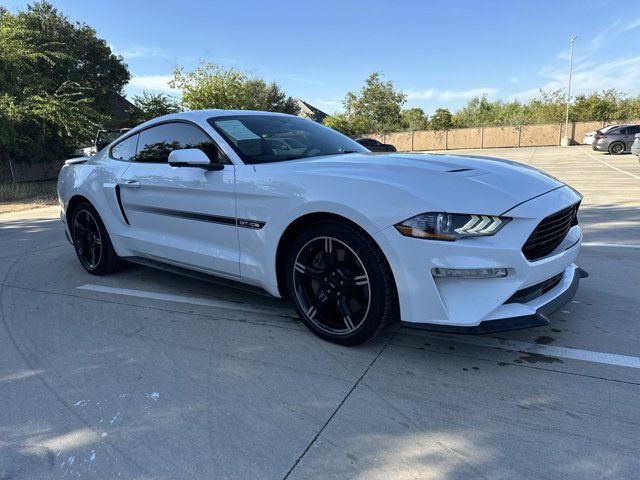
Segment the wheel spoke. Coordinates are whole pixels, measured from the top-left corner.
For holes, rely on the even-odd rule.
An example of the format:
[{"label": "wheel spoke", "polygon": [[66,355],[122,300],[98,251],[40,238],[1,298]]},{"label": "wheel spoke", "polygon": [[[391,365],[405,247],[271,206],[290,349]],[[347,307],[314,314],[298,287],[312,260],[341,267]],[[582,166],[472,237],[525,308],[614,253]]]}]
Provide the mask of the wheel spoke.
[{"label": "wheel spoke", "polygon": [[342,297],[338,302],[338,309],[341,315],[342,315],[342,319],[346,326],[349,331],[356,329],[351,318],[351,313],[347,305],[346,297]]},{"label": "wheel spoke", "polygon": [[307,316],[312,320],[313,320],[317,313],[319,308],[329,299],[322,291],[319,296],[313,301],[309,307],[306,312]]},{"label": "wheel spoke", "polygon": [[85,234],[87,231],[86,227],[79,223],[77,219],[74,223],[74,228],[81,234]]},{"label": "wheel spoke", "polygon": [[304,265],[300,262],[296,262],[294,267],[296,271],[310,278],[318,280],[322,277],[323,273],[321,269],[309,266]]},{"label": "wheel spoke", "polygon": [[361,286],[368,285],[369,281],[367,275],[345,275],[341,278],[344,284],[352,286]]}]

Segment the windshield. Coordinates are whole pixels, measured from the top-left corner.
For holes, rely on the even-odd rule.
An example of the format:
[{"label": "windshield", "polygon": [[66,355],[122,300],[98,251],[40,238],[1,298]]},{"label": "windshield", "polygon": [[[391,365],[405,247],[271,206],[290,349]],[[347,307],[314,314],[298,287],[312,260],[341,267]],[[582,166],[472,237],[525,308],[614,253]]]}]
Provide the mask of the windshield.
[{"label": "windshield", "polygon": [[269,115],[257,115],[239,115],[211,118],[207,121],[217,132],[221,134],[243,161],[247,164],[278,162],[303,158],[359,152],[368,153],[367,149],[349,138],[335,131],[310,120],[297,117]]}]

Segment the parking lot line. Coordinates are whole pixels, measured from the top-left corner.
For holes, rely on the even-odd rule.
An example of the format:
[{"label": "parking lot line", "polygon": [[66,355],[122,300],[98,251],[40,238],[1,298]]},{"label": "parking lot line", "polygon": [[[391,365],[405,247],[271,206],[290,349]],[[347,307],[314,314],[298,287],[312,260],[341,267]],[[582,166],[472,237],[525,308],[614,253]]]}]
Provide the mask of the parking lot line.
[{"label": "parking lot line", "polygon": [[615,170],[640,180],[640,176],[634,174],[621,169],[613,165],[612,165],[605,161],[601,160],[594,156],[590,153],[582,149],[581,150],[582,152],[586,154],[593,159]]},{"label": "parking lot line", "polygon": [[[505,350],[544,355],[591,362],[596,363],[640,369],[640,357],[621,355],[601,352],[507,340],[492,337],[470,336],[450,336],[411,331],[415,333],[433,338],[446,339],[459,343],[489,348],[499,348]],[[131,289],[111,287],[92,284],[86,284],[76,288],[83,290],[142,298],[222,308],[257,313],[294,317],[293,311],[287,309],[265,308],[239,302],[194,297]]]},{"label": "parking lot line", "polygon": [[104,293],[150,299],[173,302],[212,307],[230,309],[254,313],[269,314],[297,318],[293,311],[285,308],[261,307],[240,302],[186,296],[139,290],[113,287],[91,284],[87,284],[76,287],[77,289]]},{"label": "parking lot line", "polygon": [[454,337],[437,334],[428,334],[424,331],[423,335],[431,338],[446,339],[459,343],[489,348],[496,348],[511,351],[571,359],[609,365],[640,369],[640,357],[629,356],[616,354],[547,345],[501,339],[500,338],[476,336],[465,336],[459,335]]}]

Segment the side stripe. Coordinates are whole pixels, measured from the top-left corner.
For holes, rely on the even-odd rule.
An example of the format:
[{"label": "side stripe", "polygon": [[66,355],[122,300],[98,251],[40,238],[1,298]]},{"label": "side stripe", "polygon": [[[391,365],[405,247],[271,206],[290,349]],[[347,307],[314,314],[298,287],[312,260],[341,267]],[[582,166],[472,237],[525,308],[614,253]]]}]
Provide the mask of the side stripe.
[{"label": "side stripe", "polygon": [[252,229],[262,229],[267,222],[248,219],[243,219],[231,217],[213,215],[169,209],[157,207],[153,207],[134,204],[131,204],[126,207],[131,210],[185,219],[235,226]]}]

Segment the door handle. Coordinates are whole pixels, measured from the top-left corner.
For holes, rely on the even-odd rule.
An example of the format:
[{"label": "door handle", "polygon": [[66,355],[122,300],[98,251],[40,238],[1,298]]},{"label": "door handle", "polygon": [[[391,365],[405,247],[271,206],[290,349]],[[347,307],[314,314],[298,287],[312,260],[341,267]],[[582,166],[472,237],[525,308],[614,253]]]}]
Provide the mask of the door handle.
[{"label": "door handle", "polygon": [[138,181],[134,180],[128,180],[120,184],[124,187],[131,188],[140,188],[141,184]]}]

